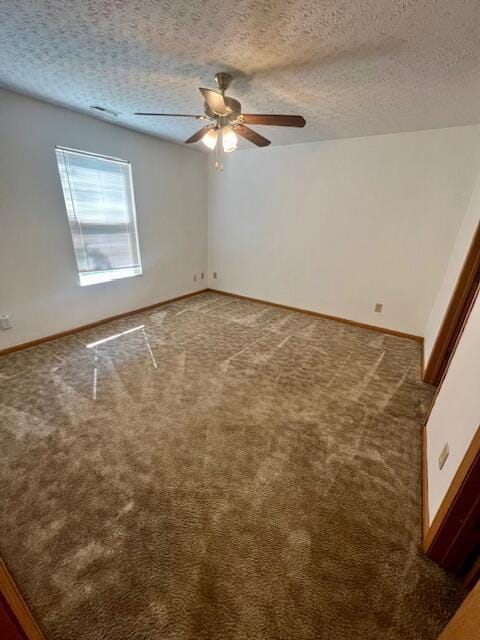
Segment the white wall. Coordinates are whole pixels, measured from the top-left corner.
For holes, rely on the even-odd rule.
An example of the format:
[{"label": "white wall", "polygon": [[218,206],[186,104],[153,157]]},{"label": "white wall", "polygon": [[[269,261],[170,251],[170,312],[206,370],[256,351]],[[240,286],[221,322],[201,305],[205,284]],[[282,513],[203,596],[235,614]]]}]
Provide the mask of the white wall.
[{"label": "white wall", "polygon": [[[427,424],[428,494],[430,523],[432,521],[465,454],[480,423],[480,297],[477,299],[437,397]],[[439,469],[438,458],[447,441],[449,445],[449,455],[443,468]]]},{"label": "white wall", "polygon": [[[207,166],[204,154],[10,92],[0,90],[0,313],[10,313],[14,328],[0,332],[0,349],[144,306],[206,286],[206,280],[193,282],[193,273],[207,272]],[[140,247],[144,272],[142,276],[86,287],[79,287],[72,244],[54,152],[55,144],[131,160],[134,184]]]},{"label": "white wall", "polygon": [[477,226],[480,221],[480,174],[479,172],[474,190],[455,241],[454,247],[449,259],[442,283],[429,318],[425,332],[424,351],[424,362],[427,363],[429,358],[455,286]]},{"label": "white wall", "polygon": [[[218,271],[218,279],[209,281],[210,287],[317,311],[422,336],[458,230],[472,193],[480,161],[480,127],[455,128],[240,151],[227,156],[223,174],[209,170],[209,272]],[[382,315],[372,311],[376,301],[385,304]]]},{"label": "white wall", "polygon": [[[480,127],[457,128],[242,151],[227,156],[225,173],[209,172],[209,232],[210,272],[217,271],[220,278],[208,282],[213,287],[422,335],[462,219],[470,200],[470,207],[457,240],[460,255],[476,214],[480,190],[470,199],[480,163]],[[10,313],[14,327],[0,333],[0,349],[146,305],[203,287],[205,281],[192,282],[193,274],[207,271],[207,162],[204,154],[0,89],[0,313]],[[73,252],[54,152],[55,144],[127,158],[132,164],[144,276],[87,287],[78,286]],[[374,302],[385,303],[382,315],[373,313]],[[427,338],[435,333],[435,317],[430,319]]]},{"label": "white wall", "polygon": [[[432,522],[480,423],[480,297],[476,302],[440,389],[426,427],[427,431],[427,454],[429,517]],[[424,347],[424,358],[427,363],[467,252],[480,219],[480,172],[459,230],[447,265],[446,270],[426,327]],[[441,451],[448,442],[450,454],[442,470],[439,469],[438,461]]]}]

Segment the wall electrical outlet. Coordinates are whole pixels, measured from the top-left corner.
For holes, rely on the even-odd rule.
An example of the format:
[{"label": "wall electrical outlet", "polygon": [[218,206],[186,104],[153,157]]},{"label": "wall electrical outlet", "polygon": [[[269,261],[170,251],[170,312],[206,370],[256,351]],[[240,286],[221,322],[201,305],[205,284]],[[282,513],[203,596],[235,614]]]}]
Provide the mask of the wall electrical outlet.
[{"label": "wall electrical outlet", "polygon": [[201,276],[202,281],[204,278],[204,274],[202,271]]},{"label": "wall electrical outlet", "polygon": [[213,278],[216,279],[217,279],[217,272],[213,272]]},{"label": "wall electrical outlet", "polygon": [[196,282],[197,280],[197,274],[194,274],[193,277],[193,281]]},{"label": "wall electrical outlet", "polygon": [[441,470],[443,467],[448,457],[449,453],[449,447],[448,443],[446,443],[440,454],[439,459],[439,469]]},{"label": "wall electrical outlet", "polygon": [[2,314],[1,316],[0,314],[0,329],[2,330],[6,330],[11,328],[11,321],[10,316],[6,314]]},{"label": "wall electrical outlet", "polygon": [[380,313],[382,312],[383,308],[383,303],[376,303],[374,309],[375,312]]}]

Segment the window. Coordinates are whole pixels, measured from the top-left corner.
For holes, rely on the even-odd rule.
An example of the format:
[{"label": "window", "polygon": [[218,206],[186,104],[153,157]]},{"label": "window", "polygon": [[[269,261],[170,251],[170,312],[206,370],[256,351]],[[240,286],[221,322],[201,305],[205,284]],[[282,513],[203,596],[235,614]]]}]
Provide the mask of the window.
[{"label": "window", "polygon": [[131,167],[129,162],[65,148],[57,147],[56,154],[68,219],[72,236],[80,282],[84,286],[142,274],[136,223]]}]

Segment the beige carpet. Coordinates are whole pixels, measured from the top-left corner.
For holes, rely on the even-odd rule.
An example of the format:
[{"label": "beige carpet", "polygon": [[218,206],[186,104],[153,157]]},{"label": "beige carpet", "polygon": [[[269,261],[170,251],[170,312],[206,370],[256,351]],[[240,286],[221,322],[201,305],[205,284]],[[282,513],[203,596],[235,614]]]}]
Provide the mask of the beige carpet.
[{"label": "beige carpet", "polygon": [[[420,347],[416,342],[210,292],[0,359],[0,549],[49,640],[320,640],[434,640],[458,604],[462,589],[421,554],[421,425],[433,391],[420,382]],[[91,343],[130,331],[92,347]]]}]

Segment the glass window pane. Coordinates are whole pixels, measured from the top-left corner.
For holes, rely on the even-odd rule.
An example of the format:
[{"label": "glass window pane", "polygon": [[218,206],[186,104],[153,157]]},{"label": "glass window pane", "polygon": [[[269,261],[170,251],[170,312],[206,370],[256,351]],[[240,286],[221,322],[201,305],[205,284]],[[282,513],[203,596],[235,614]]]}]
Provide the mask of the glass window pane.
[{"label": "glass window pane", "polygon": [[73,150],[57,147],[56,152],[57,160],[72,237],[81,285],[87,285],[114,279],[138,275],[142,273],[138,242],[130,163],[124,161],[113,159]]}]

